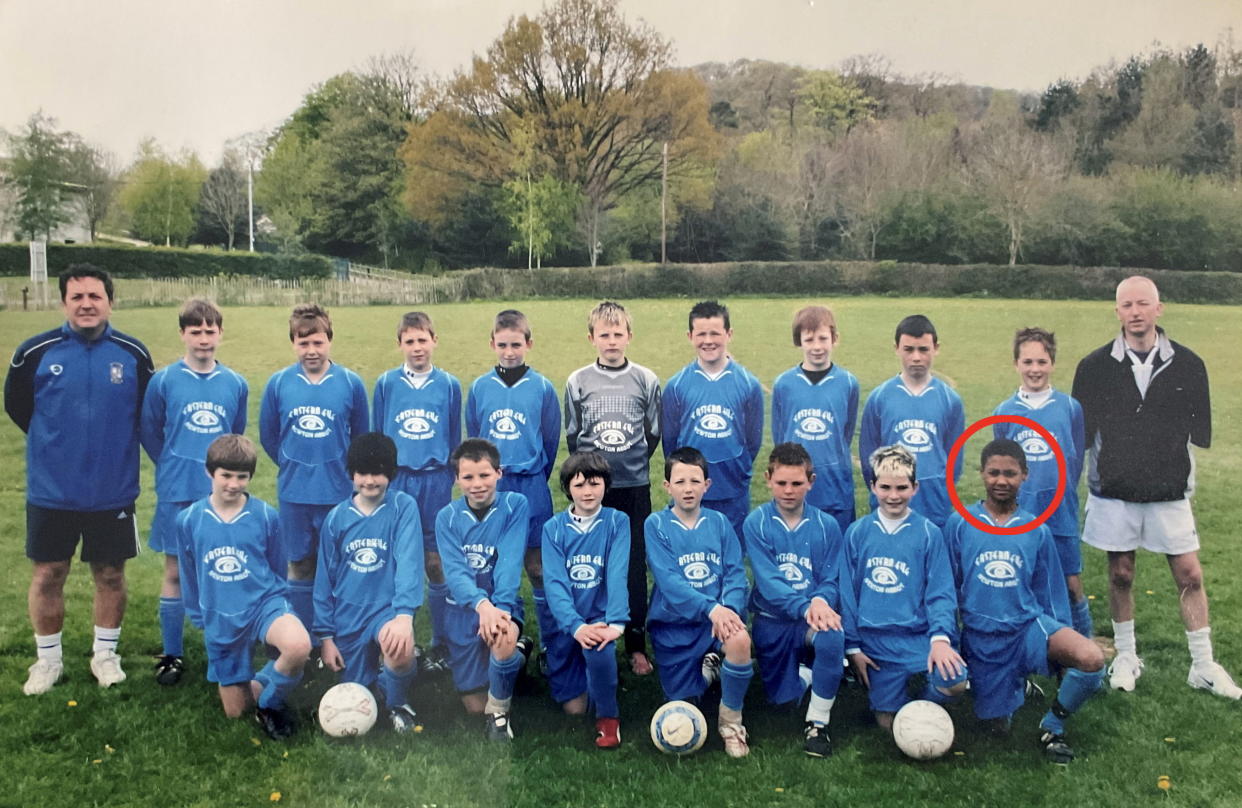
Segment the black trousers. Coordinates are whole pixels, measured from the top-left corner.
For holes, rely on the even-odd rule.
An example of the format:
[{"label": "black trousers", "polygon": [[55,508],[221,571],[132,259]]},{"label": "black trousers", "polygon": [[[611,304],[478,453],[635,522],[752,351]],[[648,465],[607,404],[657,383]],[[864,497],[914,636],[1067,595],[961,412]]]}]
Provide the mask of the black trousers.
[{"label": "black trousers", "polygon": [[650,485],[612,488],[604,495],[603,505],[614,508],[626,514],[630,521],[630,548],[628,574],[628,593],[630,621],[624,632],[625,653],[646,652],[646,623],[648,608],[647,564],[646,560],[644,522],[651,512]]}]

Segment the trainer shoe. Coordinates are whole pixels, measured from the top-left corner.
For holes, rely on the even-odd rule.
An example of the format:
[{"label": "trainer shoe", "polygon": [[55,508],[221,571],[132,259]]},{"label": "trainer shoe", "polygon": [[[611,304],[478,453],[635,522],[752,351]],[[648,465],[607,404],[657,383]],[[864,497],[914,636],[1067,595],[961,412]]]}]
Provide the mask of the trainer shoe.
[{"label": "trainer shoe", "polygon": [[722,665],[722,658],[720,654],[716,652],[707,652],[703,657],[701,664],[701,674],[708,687],[720,679],[720,669]]},{"label": "trainer shoe", "polygon": [[1192,665],[1188,677],[1188,683],[1191,687],[1208,690],[1223,697],[1236,700],[1242,699],[1242,688],[1238,687],[1230,675],[1219,663],[1212,662],[1204,665]]},{"label": "trainer shoe", "polygon": [[1110,686],[1114,689],[1131,692],[1135,689],[1136,681],[1142,674],[1143,662],[1137,655],[1131,652],[1125,652],[1117,654],[1110,667]]},{"label": "trainer shoe", "polygon": [[1050,762],[1058,764],[1069,764],[1074,758],[1074,753],[1063,735],[1041,728],[1041,733],[1038,742],[1043,748],[1046,756]]},{"label": "trainer shoe", "polygon": [[442,645],[437,645],[427,649],[416,648],[416,658],[420,675],[440,676],[450,673],[447,649]]},{"label": "trainer shoe", "polygon": [[749,754],[747,729],[740,723],[720,723],[717,728],[723,742],[726,754],[733,758],[742,758]]},{"label": "trainer shoe", "polygon": [[160,685],[169,686],[176,685],[181,678],[184,668],[184,662],[182,657],[173,655],[163,655],[157,659],[154,668],[155,679]]},{"label": "trainer shoe", "polygon": [[388,713],[392,729],[397,733],[417,732],[421,730],[421,726],[418,721],[416,711],[407,703],[390,709]]},{"label": "trainer shoe", "polygon": [[510,742],[515,737],[508,713],[501,713],[489,714],[485,716],[486,723],[485,727],[488,740],[499,742]]},{"label": "trainer shoe", "polygon": [[805,738],[803,747],[806,755],[817,758],[826,758],[832,755],[832,746],[828,724],[818,725],[808,721],[805,726],[804,734]]},{"label": "trainer shoe", "polygon": [[28,695],[38,695],[49,691],[63,676],[63,662],[44,659],[39,659],[28,668],[28,677],[23,686],[23,694]]},{"label": "trainer shoe", "polygon": [[614,749],[620,745],[619,719],[615,717],[598,718],[595,723],[596,732],[595,745],[601,749]]},{"label": "trainer shoe", "polygon": [[90,664],[90,670],[98,682],[99,686],[106,688],[124,681],[127,677],[120,665],[121,657],[111,650],[101,650],[93,654]]},{"label": "trainer shoe", "polygon": [[291,710],[287,706],[280,708],[268,708],[256,707],[255,718],[266,734],[273,740],[282,740],[291,736],[296,732],[297,726],[296,720]]}]

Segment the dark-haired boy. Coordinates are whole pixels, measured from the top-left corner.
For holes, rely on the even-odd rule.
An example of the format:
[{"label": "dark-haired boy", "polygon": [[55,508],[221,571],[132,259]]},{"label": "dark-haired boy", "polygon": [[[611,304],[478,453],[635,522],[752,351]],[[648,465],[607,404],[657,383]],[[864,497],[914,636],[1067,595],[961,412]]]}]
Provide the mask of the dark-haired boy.
[{"label": "dark-haired boy", "polygon": [[503,310],[494,319],[490,344],[497,357],[497,366],[471,383],[465,410],[467,434],[473,438],[483,438],[493,443],[500,453],[502,476],[498,475],[499,490],[520,493],[527,500],[529,520],[526,536],[524,566],[531,585],[539,626],[555,624],[545,598],[539,545],[544,524],[553,512],[548,482],[555,464],[561,425],[561,414],[554,387],[550,381],[526,364],[526,355],[533,346],[530,324],[524,314],[515,310]]},{"label": "dark-haired boy", "polygon": [[[177,518],[182,594],[191,623],[202,629],[208,658],[207,680],[217,683],[224,712],[230,718],[240,717],[252,699],[256,703],[256,719],[272,739],[291,736],[297,725],[286,699],[300,681],[310,652],[310,637],[286,600],[286,558],[275,509],[246,492],[258,461],[253,443],[243,436],[229,434],[215,439],[207,450],[206,467],[212,486],[211,495],[188,506]],[[275,648],[280,655],[255,673],[251,661],[254,643],[261,641]]]},{"label": "dark-haired boy", "polygon": [[708,461],[712,483],[711,497],[703,499],[703,507],[724,513],[737,536],[741,535],[743,523],[749,511],[750,483],[754,462],[762,443],[763,421],[763,397],[761,385],[752,374],[731,358],[727,349],[733,334],[727,307],[711,299],[694,304],[689,315],[687,336],[696,352],[696,359],[672,377],[666,384],[662,399],[662,418],[666,464],[674,448],[691,447],[700,451]]},{"label": "dark-haired boy", "polygon": [[596,747],[607,749],[620,745],[615,646],[629,619],[627,584],[630,533],[627,515],[603,504],[611,479],[611,466],[601,453],[575,452],[563,463],[559,474],[561,486],[571,503],[567,509],[548,520],[543,528],[542,555],[548,604],[557,624],[543,627],[542,640],[547,649],[548,677],[554,699],[572,716],[585,713],[589,701],[595,706]]},{"label": "dark-haired boy", "polygon": [[828,723],[842,675],[844,645],[838,586],[841,569],[842,534],[834,517],[805,502],[817,479],[809,453],[798,443],[780,443],[772,450],[764,477],[773,499],[752,511],[744,525],[744,542],[756,585],[751,592],[752,632],[762,680],[770,702],[779,705],[796,704],[810,687],[804,734],[804,750],[809,756],[823,758],[832,754]]},{"label": "dark-haired boy", "polygon": [[750,636],[741,615],[746,605],[747,581],[739,540],[727,518],[719,512],[700,507],[705,493],[711,485],[706,458],[696,449],[684,446],[671,453],[665,465],[665,489],[670,497],[669,507],[651,514],[645,524],[647,557],[654,579],[648,623],[661,685],[668,700],[698,699],[713,682],[720,680],[721,698],[718,729],[728,755],[735,758],[749,755],[748,734],[741,721],[745,694],[753,674]]},{"label": "dark-haired boy", "polygon": [[140,439],[145,450],[155,464],[157,503],[148,538],[151,549],[165,554],[158,614],[162,640],[162,654],[155,664],[155,680],[162,685],[175,685],[182,675],[185,612],[179,583],[176,517],[185,507],[211,493],[211,480],[202,473],[208,445],[221,434],[244,434],[247,418],[248,384],[244,378],[215,359],[223,332],[223,314],[210,300],[193,297],[182,306],[178,320],[185,353],[181,360],[156,372],[147,388],[143,404]]},{"label": "dark-haired boy", "polygon": [[397,343],[404,356],[403,364],[382,374],[376,381],[372,402],[372,420],[374,428],[391,438],[397,446],[398,458],[397,475],[391,485],[415,498],[422,521],[424,569],[428,582],[427,600],[431,614],[432,640],[427,658],[437,669],[447,664],[443,644],[444,627],[443,623],[448,593],[435,540],[435,521],[438,511],[452,500],[453,472],[448,463],[449,454],[461,441],[462,392],[458,378],[431,364],[438,340],[433,322],[427,313],[415,311],[404,314],[397,328]]},{"label": "dark-haired boy", "polygon": [[496,490],[502,475],[499,450],[487,440],[474,438],[463,441],[448,458],[463,496],[441,509],[436,518],[437,544],[450,594],[445,622],[445,635],[453,681],[469,714],[485,714],[487,736],[493,741],[508,742],[514,737],[509,714],[516,676],[525,664],[530,640],[520,637],[524,608],[519,592],[523,554],[529,526],[529,505],[520,493]]},{"label": "dark-haired boy", "polygon": [[[922,315],[910,315],[898,324],[895,334],[895,350],[902,366],[901,373],[878,386],[868,396],[861,419],[859,442],[859,453],[865,482],[869,487],[874,481],[868,460],[880,446],[900,444],[917,457],[918,487],[910,507],[942,528],[952,512],[945,481],[948,452],[965,427],[962,399],[949,385],[932,375],[932,366],[939,349],[937,332],[928,318]],[[874,494],[870,500],[873,509],[877,502]],[[955,473],[955,480],[960,476],[960,467]]]},{"label": "dark-haired boy", "polygon": [[313,583],[320,529],[328,511],[351,494],[352,486],[344,464],[351,437],[369,430],[366,389],[356,373],[330,361],[333,327],[327,312],[315,303],[294,307],[289,322],[289,336],[298,362],[273,374],[264,390],[260,414],[260,435],[263,448],[279,468],[277,486],[282,537],[288,559],[289,599],[304,625],[313,625]]},{"label": "dark-haired boy", "polygon": [[388,487],[397,473],[397,449],[390,437],[373,431],[354,438],[347,454],[347,468],[357,493],[331,510],[322,526],[315,585],[315,636],[321,640],[323,664],[335,671],[345,670],[343,681],[358,683],[370,688],[378,681],[393,729],[398,732],[412,731],[417,725],[415,712],[408,702],[408,691],[415,675],[413,620],[423,600],[423,569],[421,525],[417,503],[407,493]]},{"label": "dark-haired boy", "polygon": [[[976,716],[1007,732],[1012,715],[1024,702],[1024,677],[1029,673],[1048,675],[1058,670],[1065,672],[1052,706],[1040,721],[1038,741],[1052,763],[1069,763],[1075,755],[1065,740],[1064,721],[1096,692],[1104,678],[1104,660],[1100,647],[1071,628],[1068,598],[1053,536],[1045,524],[1022,533],[1000,535],[979,529],[955,512],[946,529],[963,628],[963,645],[968,661]],[[1019,489],[1027,477],[1027,457],[1022,447],[1010,439],[994,439],[981,451],[980,472],[987,497],[969,509],[971,514],[983,525],[1014,528],[1033,521],[1035,516],[1018,506]]]}]

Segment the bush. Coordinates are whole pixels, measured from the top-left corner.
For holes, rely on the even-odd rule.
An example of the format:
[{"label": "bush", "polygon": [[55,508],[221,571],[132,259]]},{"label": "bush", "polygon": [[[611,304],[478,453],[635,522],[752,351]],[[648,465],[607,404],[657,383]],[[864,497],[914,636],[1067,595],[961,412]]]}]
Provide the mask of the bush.
[{"label": "bush", "polygon": [[[316,255],[287,255],[114,245],[74,245],[48,244],[48,277],[53,277],[69,265],[80,263],[94,264],[121,278],[202,278],[218,276],[250,276],[283,279],[332,277],[332,267],[327,259]],[[0,244],[0,275],[20,276],[29,274],[29,247],[24,244]]]}]

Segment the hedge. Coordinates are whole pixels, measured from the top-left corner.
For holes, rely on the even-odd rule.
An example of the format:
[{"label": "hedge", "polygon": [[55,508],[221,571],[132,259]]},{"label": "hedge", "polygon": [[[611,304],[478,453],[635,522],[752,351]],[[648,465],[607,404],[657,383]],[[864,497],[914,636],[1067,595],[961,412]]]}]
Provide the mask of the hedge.
[{"label": "hedge", "polygon": [[[53,277],[66,267],[76,263],[91,263],[120,278],[161,277],[201,278],[219,276],[251,276],[283,279],[306,278],[327,278],[332,276],[332,267],[329,260],[317,255],[283,255],[234,251],[197,250],[157,247],[136,247],[120,245],[75,245],[49,244],[47,248],[49,277]],[[21,276],[29,274],[29,246],[23,244],[0,244],[0,276]]]}]

